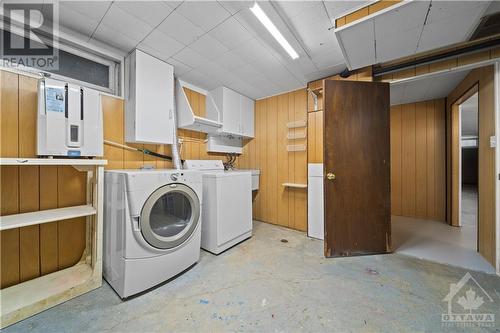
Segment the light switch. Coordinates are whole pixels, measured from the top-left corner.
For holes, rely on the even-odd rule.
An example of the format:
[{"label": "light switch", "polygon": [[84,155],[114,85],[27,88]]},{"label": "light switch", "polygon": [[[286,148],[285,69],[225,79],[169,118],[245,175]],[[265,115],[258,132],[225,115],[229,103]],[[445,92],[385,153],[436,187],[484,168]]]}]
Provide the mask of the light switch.
[{"label": "light switch", "polygon": [[490,147],[492,148],[496,148],[496,136],[490,136]]}]

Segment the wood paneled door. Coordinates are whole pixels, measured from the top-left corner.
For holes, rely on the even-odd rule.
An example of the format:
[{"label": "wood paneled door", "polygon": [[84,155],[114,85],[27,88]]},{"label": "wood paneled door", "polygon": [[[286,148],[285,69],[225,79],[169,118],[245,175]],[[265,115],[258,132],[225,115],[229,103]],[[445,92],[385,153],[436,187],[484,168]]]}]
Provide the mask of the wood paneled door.
[{"label": "wood paneled door", "polygon": [[325,101],[324,122],[324,154],[325,176],[324,184],[325,196],[325,257],[332,257],[384,253],[390,251],[390,147],[389,84],[381,83],[325,80],[324,97]]}]

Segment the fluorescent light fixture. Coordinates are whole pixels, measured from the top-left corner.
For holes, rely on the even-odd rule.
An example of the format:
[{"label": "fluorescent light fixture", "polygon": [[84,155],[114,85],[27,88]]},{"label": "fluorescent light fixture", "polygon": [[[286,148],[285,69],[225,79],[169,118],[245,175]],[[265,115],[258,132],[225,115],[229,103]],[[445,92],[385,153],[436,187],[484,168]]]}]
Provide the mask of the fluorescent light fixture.
[{"label": "fluorescent light fixture", "polygon": [[278,42],[285,50],[289,54],[292,59],[296,59],[300,56],[297,53],[273,23],[257,3],[256,1],[250,9],[252,12]]}]

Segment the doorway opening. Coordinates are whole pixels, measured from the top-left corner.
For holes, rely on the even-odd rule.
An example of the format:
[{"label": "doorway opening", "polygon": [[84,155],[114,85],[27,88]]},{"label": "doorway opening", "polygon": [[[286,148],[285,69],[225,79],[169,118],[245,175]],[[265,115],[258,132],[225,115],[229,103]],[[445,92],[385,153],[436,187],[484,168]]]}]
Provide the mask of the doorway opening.
[{"label": "doorway opening", "polygon": [[479,114],[478,112],[479,104],[477,88],[473,89],[474,94],[467,98],[458,105],[459,113],[459,141],[460,145],[459,166],[460,170],[459,175],[460,179],[459,198],[459,206],[460,214],[458,217],[458,226],[469,230],[468,232],[476,236],[473,243],[467,245],[477,251],[478,249],[477,239],[478,203],[478,177],[479,155]]},{"label": "doorway opening", "polygon": [[490,203],[496,199],[489,189],[495,174],[490,171],[492,149],[484,144],[491,137],[490,122],[494,123],[492,103],[494,94],[491,84],[493,77],[492,66],[452,71],[403,80],[391,85],[391,202],[393,251],[398,253],[478,271],[494,273],[495,269],[489,250],[494,244],[491,233]]}]

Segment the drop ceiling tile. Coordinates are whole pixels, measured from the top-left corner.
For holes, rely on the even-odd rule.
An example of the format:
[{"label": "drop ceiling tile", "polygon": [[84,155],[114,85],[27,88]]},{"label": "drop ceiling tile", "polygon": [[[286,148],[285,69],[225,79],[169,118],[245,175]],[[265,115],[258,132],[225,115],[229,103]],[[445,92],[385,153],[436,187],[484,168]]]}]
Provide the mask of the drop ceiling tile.
[{"label": "drop ceiling tile", "polygon": [[61,7],[65,7],[75,11],[83,15],[95,20],[100,21],[106,13],[110,6],[113,1],[60,1],[59,4]]},{"label": "drop ceiling tile", "polygon": [[100,21],[89,17],[74,10],[70,7],[66,5],[61,5],[59,8],[59,23],[60,25],[75,31],[79,33],[88,38],[90,37],[98,25]]},{"label": "drop ceiling tile", "polygon": [[321,3],[314,1],[275,1],[274,3],[277,10],[288,18],[292,18],[296,16],[300,16],[306,11],[312,7],[316,7],[319,3],[322,7]]},{"label": "drop ceiling tile", "polygon": [[240,0],[242,1],[231,1],[221,0],[223,1],[218,1],[220,5],[233,15],[242,10],[250,8],[253,5],[254,1]]},{"label": "drop ceiling tile", "polygon": [[[307,49],[309,53],[314,52],[326,45],[330,45],[334,42],[335,38],[332,30],[328,30],[333,26],[323,6],[322,2],[311,2],[315,5],[304,8],[300,15],[288,18],[288,23],[299,37],[303,44]],[[314,25],[310,23],[314,21]]]},{"label": "drop ceiling tile", "polygon": [[106,25],[101,23],[96,30],[93,35],[92,39],[94,39],[105,44],[108,44],[118,49],[126,52],[130,52],[137,44],[139,40],[134,40],[118,31]]},{"label": "drop ceiling tile", "polygon": [[389,40],[393,36],[401,31],[411,30],[423,27],[430,3],[430,1],[411,1],[389,12],[374,17],[376,37],[377,41],[383,39]]},{"label": "drop ceiling tile", "polygon": [[432,24],[427,24],[424,26],[418,47],[417,52],[423,52],[455,43],[465,41],[475,26],[478,18],[475,20],[468,15],[464,15],[459,17],[454,16],[450,16]]},{"label": "drop ceiling tile", "polygon": [[185,47],[183,44],[164,34],[156,28],[152,33],[147,36],[141,43],[140,45],[143,44],[160,52],[161,55],[161,59],[168,59],[173,55],[177,53]]},{"label": "drop ceiling tile", "polygon": [[175,9],[181,5],[184,1],[165,0],[161,2],[168,4],[167,5],[173,9]]},{"label": "drop ceiling tile", "polygon": [[219,56],[215,59],[212,60],[221,67],[226,70],[231,71],[239,67],[246,65],[246,62],[241,59],[240,56],[233,51],[229,51]]},{"label": "drop ceiling tile", "polygon": [[319,52],[313,55],[312,56],[312,60],[318,69],[324,69],[344,61],[343,55],[339,46],[335,48],[333,47],[327,48],[320,53]]},{"label": "drop ceiling tile", "polygon": [[251,39],[252,37],[250,33],[234,18],[231,17],[219,25],[209,32],[209,34],[227,47],[228,49],[232,49],[241,44]]},{"label": "drop ceiling tile", "polygon": [[188,47],[186,47],[178,53],[173,56],[174,59],[179,61],[193,68],[194,68],[198,67],[204,63],[207,59],[193,50]]},{"label": "drop ceiling tile", "polygon": [[159,1],[150,1],[145,3],[144,1],[118,1],[113,4],[119,7],[131,15],[139,19],[147,24],[152,27],[156,26],[164,20],[173,10],[167,3]]},{"label": "drop ceiling tile", "polygon": [[104,17],[101,22],[99,26],[104,25],[108,26],[108,27],[118,31],[129,38],[138,42],[144,38],[152,29],[152,27],[144,22],[135,17],[119,7],[114,2],[113,4]]},{"label": "drop ceiling tile", "polygon": [[322,69],[318,71],[309,73],[306,76],[308,82],[317,80],[323,78],[338,74],[346,68],[346,67],[345,63],[339,63],[341,64],[334,65],[328,68]]},{"label": "drop ceiling tile", "polygon": [[482,14],[488,7],[492,1],[433,1],[427,19],[427,24],[432,24],[440,21],[451,16],[460,17],[464,17],[466,16],[472,19]]},{"label": "drop ceiling tile", "polygon": [[417,28],[411,30],[401,31],[397,34],[387,38],[383,38],[377,39],[376,50],[376,62],[378,63],[388,61],[414,53],[420,37],[421,28]]},{"label": "drop ceiling tile", "polygon": [[338,17],[347,14],[352,11],[362,7],[374,1],[349,1],[340,1],[324,1],[324,4],[327,10],[329,17],[333,20]]},{"label": "drop ceiling tile", "polygon": [[214,38],[207,34],[205,34],[197,40],[188,46],[197,52],[201,55],[208,59],[213,59],[222,54],[228,51],[228,49]]},{"label": "drop ceiling tile", "polygon": [[141,43],[135,47],[147,54],[166,62],[167,58],[163,56],[162,52],[155,49],[151,47],[146,44]]},{"label": "drop ceiling tile", "polygon": [[259,60],[258,58],[262,56],[262,54],[267,54],[268,52],[266,48],[262,46],[260,42],[255,39],[252,39],[242,44],[233,50],[232,51],[239,55],[241,59],[248,63],[251,63]]},{"label": "drop ceiling tile", "polygon": [[203,30],[199,27],[194,24],[186,18],[175,11],[174,11],[157,27],[160,31],[182,43],[185,45],[189,45],[197,39],[204,34]]},{"label": "drop ceiling tile", "polygon": [[181,76],[192,70],[193,69],[189,66],[173,58],[170,58],[165,61],[173,66],[174,66],[174,75],[177,77]]},{"label": "drop ceiling tile", "polygon": [[206,90],[212,90],[222,85],[221,82],[218,81],[198,71],[194,70],[191,71],[186,73],[180,76],[181,80],[185,81]]},{"label": "drop ceiling tile", "polygon": [[216,1],[186,1],[175,10],[205,31],[203,32],[207,32],[228,18],[231,14]]},{"label": "drop ceiling tile", "polygon": [[372,21],[365,21],[357,24],[346,29],[336,31],[335,33],[339,42],[344,48],[344,58],[349,60],[350,69],[355,69],[374,64],[376,60],[375,50],[374,29],[374,25]]}]

